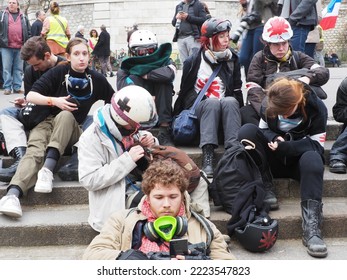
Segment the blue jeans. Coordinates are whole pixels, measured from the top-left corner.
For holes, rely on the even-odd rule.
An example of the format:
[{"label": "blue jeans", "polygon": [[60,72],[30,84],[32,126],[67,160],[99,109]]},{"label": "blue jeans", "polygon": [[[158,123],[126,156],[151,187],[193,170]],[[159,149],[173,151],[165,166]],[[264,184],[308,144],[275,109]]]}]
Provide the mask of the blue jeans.
[{"label": "blue jeans", "polygon": [[314,58],[315,48],[316,47],[316,43],[305,43],[305,54],[309,55],[310,57]]},{"label": "blue jeans", "polygon": [[0,115],[7,115],[12,117],[16,119],[18,119],[19,111],[20,113],[20,108],[18,108],[14,106],[10,107],[7,107],[1,110],[0,111]]},{"label": "blue jeans", "polygon": [[334,143],[331,149],[330,154],[330,161],[335,160],[339,160],[345,162],[343,163],[347,163],[347,126],[343,131],[338,137]]},{"label": "blue jeans", "polygon": [[310,31],[310,26],[300,25],[299,26],[295,26],[292,28],[293,32],[293,35],[291,39],[290,38],[290,43],[292,47],[295,51],[300,51],[304,53],[305,53],[305,44],[308,34]]},{"label": "blue jeans", "polygon": [[242,41],[241,48],[239,55],[239,60],[241,65],[244,66],[245,75],[247,76],[249,66],[253,57],[256,53],[264,48],[264,46],[262,42],[261,43],[261,38],[263,30],[263,26],[261,26],[254,29],[252,29],[248,30],[246,35]]},{"label": "blue jeans", "polygon": [[192,36],[188,36],[183,38],[178,38],[177,43],[177,44],[179,51],[181,63],[183,66],[184,61],[191,55],[196,51],[198,51],[199,50],[201,46],[199,42]]},{"label": "blue jeans", "polygon": [[20,49],[5,48],[1,48],[1,52],[3,68],[3,77],[4,83],[3,88],[6,90],[20,90],[22,85],[23,60],[20,57]]}]

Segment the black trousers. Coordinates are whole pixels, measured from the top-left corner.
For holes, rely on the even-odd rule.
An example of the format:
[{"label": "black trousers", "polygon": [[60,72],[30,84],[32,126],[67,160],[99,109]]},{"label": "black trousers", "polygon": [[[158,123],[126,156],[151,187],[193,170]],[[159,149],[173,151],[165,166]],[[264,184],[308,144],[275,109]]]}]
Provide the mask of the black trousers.
[{"label": "black trousers", "polygon": [[[259,154],[262,162],[259,165],[260,170],[263,174],[270,169],[274,178],[290,178],[299,181],[300,185],[301,200],[304,201],[310,199],[321,201],[322,197],[324,168],[324,163],[321,155],[314,151],[306,151],[297,157],[285,156],[280,156],[276,151],[272,151],[268,146],[268,141],[261,130],[255,124],[245,124],[240,128],[238,138],[239,140],[246,139],[255,143],[256,147],[257,157],[254,159],[259,162]],[[252,157],[256,157],[254,151],[249,151]]]}]

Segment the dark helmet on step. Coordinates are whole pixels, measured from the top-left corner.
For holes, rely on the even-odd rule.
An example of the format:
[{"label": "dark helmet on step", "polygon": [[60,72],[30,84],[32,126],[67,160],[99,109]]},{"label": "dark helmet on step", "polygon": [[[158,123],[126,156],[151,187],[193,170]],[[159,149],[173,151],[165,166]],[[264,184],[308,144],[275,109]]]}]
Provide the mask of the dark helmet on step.
[{"label": "dark helmet on step", "polygon": [[248,223],[243,227],[237,227],[235,230],[235,236],[243,247],[247,250],[253,252],[263,252],[272,248],[275,243],[277,239],[278,233],[278,221],[269,217],[257,217],[252,223]]}]

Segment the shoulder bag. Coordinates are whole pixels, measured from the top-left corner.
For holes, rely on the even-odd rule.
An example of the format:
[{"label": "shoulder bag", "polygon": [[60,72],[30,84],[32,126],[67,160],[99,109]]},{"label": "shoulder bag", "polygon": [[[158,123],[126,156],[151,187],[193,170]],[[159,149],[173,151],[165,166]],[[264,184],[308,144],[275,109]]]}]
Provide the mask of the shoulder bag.
[{"label": "shoulder bag", "polygon": [[220,64],[215,69],[210,77],[200,92],[194,103],[190,109],[184,110],[175,117],[174,118],[172,124],[172,134],[173,140],[176,144],[180,144],[182,145],[192,143],[196,136],[198,131],[197,120],[197,116],[195,115],[195,111],[197,106],[200,102],[214,79],[218,73],[222,65]]}]

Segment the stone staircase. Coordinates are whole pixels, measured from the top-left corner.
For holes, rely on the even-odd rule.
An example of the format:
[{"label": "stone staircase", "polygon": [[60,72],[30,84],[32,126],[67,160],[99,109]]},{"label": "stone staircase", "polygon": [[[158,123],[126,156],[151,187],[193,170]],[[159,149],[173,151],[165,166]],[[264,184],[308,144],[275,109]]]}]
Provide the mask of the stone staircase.
[{"label": "stone staircase", "polygon": [[[87,222],[88,212],[88,192],[77,182],[62,182],[56,174],[52,194],[40,194],[30,190],[27,197],[22,199],[23,215],[22,219],[13,219],[0,214],[0,259],[80,259],[81,255],[96,233],[92,230]],[[235,255],[240,259],[310,259],[301,243],[301,222],[299,186],[297,182],[287,179],[278,179],[275,183],[280,205],[280,210],[271,212],[269,216],[279,220],[279,239],[274,247],[269,251],[263,254],[251,254],[240,247],[236,240],[232,239],[230,246]],[[326,167],[324,178],[324,220],[323,233],[329,247],[328,259],[347,259],[347,175],[333,174]],[[226,222],[231,217],[220,208],[211,205],[211,219],[223,233],[226,233]],[[327,133],[326,154],[327,163],[331,146],[339,131],[339,125],[330,120]],[[201,150],[194,147],[182,147],[197,163],[201,166]],[[5,195],[7,184],[0,182],[0,197]],[[221,147],[216,150],[217,158],[221,158],[224,149]],[[10,159],[3,158],[4,165]]]}]

